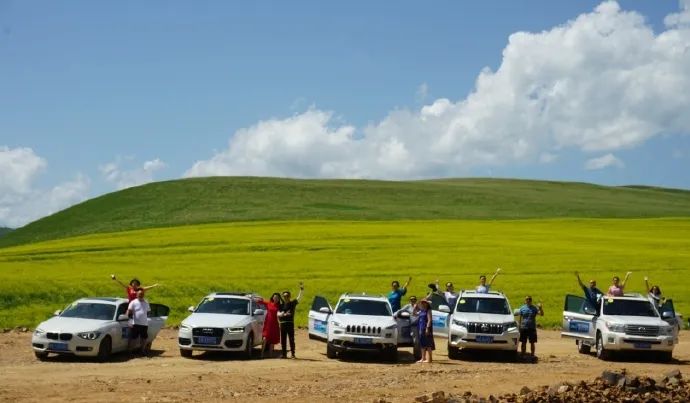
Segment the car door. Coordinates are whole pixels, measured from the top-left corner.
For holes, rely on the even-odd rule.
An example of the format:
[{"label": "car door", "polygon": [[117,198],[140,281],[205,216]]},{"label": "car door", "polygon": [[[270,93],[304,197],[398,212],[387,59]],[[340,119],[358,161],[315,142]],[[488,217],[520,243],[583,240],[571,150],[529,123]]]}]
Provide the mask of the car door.
[{"label": "car door", "polygon": [[410,304],[408,304],[398,311],[394,313],[394,318],[396,322],[398,330],[398,346],[406,346],[413,345],[412,326],[412,308]]},{"label": "car door", "polygon": [[562,328],[562,336],[587,340],[593,343],[596,330],[596,310],[589,301],[582,297],[571,295],[566,295],[564,305]]},{"label": "car door", "polygon": [[432,324],[434,336],[439,337],[448,338],[448,330],[449,312],[443,312],[438,309],[442,306],[447,307],[449,311],[448,303],[443,296],[435,293],[430,296],[431,301],[432,313]]},{"label": "car door", "polygon": [[150,309],[148,313],[148,342],[150,343],[153,341],[164,325],[169,315],[169,307],[161,304],[149,304]]},{"label": "car door", "polygon": [[131,328],[129,327],[128,320],[118,320],[121,315],[126,315],[129,303],[123,303],[118,306],[116,313],[115,320],[116,326],[114,327],[114,331],[111,335],[112,339],[112,351],[117,352],[126,350],[128,346]]},{"label": "car door", "polygon": [[676,314],[674,307],[673,301],[670,299],[664,301],[659,310],[662,318],[665,321],[674,328],[674,338],[677,338],[681,325]]},{"label": "car door", "polygon": [[328,320],[332,313],[332,308],[326,299],[321,296],[315,296],[308,315],[308,326],[309,338],[314,340],[327,341],[328,337]]},{"label": "car door", "polygon": [[[260,345],[262,342],[262,337],[263,329],[266,318],[266,314],[265,307],[257,303],[257,299],[261,297],[252,298],[250,305],[250,313],[252,316],[252,327],[254,338],[255,345]],[[255,314],[258,310],[264,311],[262,314]]]}]

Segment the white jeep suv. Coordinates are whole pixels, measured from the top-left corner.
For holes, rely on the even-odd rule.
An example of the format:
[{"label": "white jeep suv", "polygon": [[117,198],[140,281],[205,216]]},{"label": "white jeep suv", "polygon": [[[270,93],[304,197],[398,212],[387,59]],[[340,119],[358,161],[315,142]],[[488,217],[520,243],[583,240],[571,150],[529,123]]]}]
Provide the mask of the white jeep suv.
[{"label": "white jeep suv", "polygon": [[518,345],[519,330],[508,300],[505,295],[499,292],[479,293],[472,291],[462,291],[458,298],[456,306],[451,316],[450,324],[448,332],[448,358],[457,359],[461,349],[494,350],[501,350],[516,354]]},{"label": "white jeep suv", "polygon": [[657,353],[662,361],[671,361],[673,348],[678,341],[678,328],[672,300],[666,300],[663,306],[659,309],[647,298],[639,294],[626,294],[620,297],[604,296],[599,299],[596,307],[584,298],[571,295],[566,295],[563,316],[562,337],[575,338],[579,353],[588,354],[593,345],[596,349],[596,356],[601,359],[609,359],[613,351],[652,351]]},{"label": "white jeep suv", "polygon": [[191,357],[194,350],[205,351],[235,351],[242,352],[245,358],[250,359],[255,346],[261,345],[262,339],[262,331],[265,318],[265,312],[257,302],[262,299],[253,293],[223,292],[219,293],[213,293],[203,298],[197,306],[188,308],[191,314],[181,322],[179,330],[178,341],[181,357]]},{"label": "white jeep suv", "polygon": [[310,338],[327,342],[326,354],[328,358],[335,358],[341,353],[351,351],[361,351],[381,353],[386,360],[397,361],[398,345],[412,345],[410,330],[410,317],[409,312],[399,312],[394,316],[388,301],[385,296],[373,296],[365,294],[343,294],[333,310],[323,297],[316,297],[309,313],[309,321],[308,325]]}]

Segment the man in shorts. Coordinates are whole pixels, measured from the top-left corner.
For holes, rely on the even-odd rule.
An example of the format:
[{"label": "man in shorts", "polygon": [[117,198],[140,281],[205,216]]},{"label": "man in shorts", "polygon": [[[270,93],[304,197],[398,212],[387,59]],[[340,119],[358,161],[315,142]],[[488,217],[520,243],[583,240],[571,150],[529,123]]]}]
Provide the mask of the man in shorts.
[{"label": "man in shorts", "polygon": [[524,305],[519,308],[519,322],[518,320],[521,346],[521,353],[523,356],[526,352],[526,344],[529,340],[531,349],[531,356],[534,357],[535,351],[535,344],[537,340],[536,315],[544,316],[544,313],[541,302],[536,306],[532,304],[532,296],[526,296]]},{"label": "man in shorts", "polygon": [[138,349],[141,354],[145,355],[147,352],[148,326],[148,313],[150,309],[149,303],[144,298],[144,291],[140,288],[137,292],[137,297],[129,303],[127,314],[130,318],[129,323],[131,330],[129,342],[129,350],[134,352],[134,349]]}]

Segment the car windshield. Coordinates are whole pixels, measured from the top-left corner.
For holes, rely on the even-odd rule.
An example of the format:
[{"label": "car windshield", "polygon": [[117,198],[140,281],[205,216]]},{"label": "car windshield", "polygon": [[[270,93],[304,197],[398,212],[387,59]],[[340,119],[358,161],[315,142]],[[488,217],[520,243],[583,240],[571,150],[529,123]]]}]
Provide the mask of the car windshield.
[{"label": "car windshield", "polygon": [[245,315],[249,315],[249,301],[244,299],[230,298],[219,298],[207,297],[200,303],[195,312],[200,313],[224,314]]},{"label": "car windshield", "polygon": [[658,315],[652,304],[648,301],[638,300],[610,299],[604,300],[603,309],[603,314],[608,315],[638,316],[651,317],[657,317]]},{"label": "car windshield", "polygon": [[356,299],[344,299],[340,301],[335,313],[342,314],[360,315],[379,316],[392,316],[389,304],[383,301],[379,301]]},{"label": "car windshield", "polygon": [[60,317],[80,318],[84,319],[107,320],[114,320],[115,305],[99,303],[89,303],[81,302],[72,304],[61,313]]},{"label": "car windshield", "polygon": [[466,297],[460,299],[457,304],[457,312],[474,313],[500,314],[507,315],[511,314],[510,309],[506,300],[501,298],[488,298]]}]

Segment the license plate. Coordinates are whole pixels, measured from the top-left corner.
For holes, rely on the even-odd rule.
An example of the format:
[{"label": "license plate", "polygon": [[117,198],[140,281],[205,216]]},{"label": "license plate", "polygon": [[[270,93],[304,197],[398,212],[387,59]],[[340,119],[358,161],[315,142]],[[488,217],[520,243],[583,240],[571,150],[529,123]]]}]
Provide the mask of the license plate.
[{"label": "license plate", "polygon": [[640,349],[649,349],[651,348],[651,344],[650,343],[638,342],[639,343],[634,343],[634,347]]},{"label": "license plate", "polygon": [[479,343],[493,343],[493,337],[491,336],[477,336],[476,338],[476,342]]},{"label": "license plate", "polygon": [[198,339],[198,344],[202,344],[213,345],[218,344],[217,342],[217,338],[215,337],[203,336],[199,336]]},{"label": "license plate", "polygon": [[372,340],[367,338],[354,338],[354,343],[357,344],[372,344]]},{"label": "license plate", "polygon": [[50,350],[57,351],[68,351],[68,344],[66,343],[49,343],[48,345],[48,349]]}]

